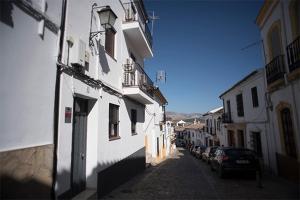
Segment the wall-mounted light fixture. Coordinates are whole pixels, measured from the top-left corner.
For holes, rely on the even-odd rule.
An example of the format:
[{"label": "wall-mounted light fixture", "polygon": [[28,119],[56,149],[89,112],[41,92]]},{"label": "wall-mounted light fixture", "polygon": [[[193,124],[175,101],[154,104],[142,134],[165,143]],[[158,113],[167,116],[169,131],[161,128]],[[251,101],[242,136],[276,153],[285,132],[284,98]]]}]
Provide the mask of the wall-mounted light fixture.
[{"label": "wall-mounted light fixture", "polygon": [[[101,34],[104,32],[106,32],[106,30],[114,27],[114,24],[117,18],[116,14],[114,13],[110,7],[111,6],[97,6],[97,5],[95,2],[92,7],[91,16],[90,29],[89,44],[90,46],[94,46],[92,39],[96,36],[96,35]],[[98,10],[97,12],[99,16],[101,26],[105,29],[101,31],[92,31],[92,26],[94,10]]]}]

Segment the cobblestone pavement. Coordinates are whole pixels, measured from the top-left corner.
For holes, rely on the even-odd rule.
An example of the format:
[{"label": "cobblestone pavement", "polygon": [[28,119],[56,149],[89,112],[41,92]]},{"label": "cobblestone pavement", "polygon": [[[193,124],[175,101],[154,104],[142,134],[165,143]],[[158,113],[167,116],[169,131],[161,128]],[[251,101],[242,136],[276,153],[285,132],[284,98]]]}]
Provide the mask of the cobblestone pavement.
[{"label": "cobblestone pavement", "polygon": [[187,150],[179,148],[177,154],[157,166],[148,168],[145,172],[135,177],[128,182],[122,185],[103,198],[104,199],[178,199],[299,199],[299,186],[280,178],[268,175],[263,175],[262,184],[263,182],[263,188],[258,188],[256,182],[255,178],[250,177],[236,177],[224,179],[220,179],[215,172],[212,172],[207,164],[191,156]]}]

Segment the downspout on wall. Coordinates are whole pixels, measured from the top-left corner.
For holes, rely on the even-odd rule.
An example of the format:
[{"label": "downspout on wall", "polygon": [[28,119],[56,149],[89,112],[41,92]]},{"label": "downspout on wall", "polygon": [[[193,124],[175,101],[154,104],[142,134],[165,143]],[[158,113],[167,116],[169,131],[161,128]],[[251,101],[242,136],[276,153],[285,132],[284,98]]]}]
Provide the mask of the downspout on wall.
[{"label": "downspout on wall", "polygon": [[[55,88],[54,109],[54,124],[53,122],[54,129],[54,133],[53,135],[54,139],[54,143],[53,164],[53,170],[52,177],[53,175],[52,188],[51,197],[56,200],[56,192],[55,185],[56,187],[57,167],[57,154],[58,140],[59,120],[59,113],[60,107],[59,103],[60,99],[60,92],[61,72],[61,66],[57,64],[56,79]],[[62,55],[64,38],[65,28],[66,10],[67,4],[67,0],[62,0],[62,10],[61,19],[60,32],[59,45],[57,63],[61,63],[62,59]]]}]

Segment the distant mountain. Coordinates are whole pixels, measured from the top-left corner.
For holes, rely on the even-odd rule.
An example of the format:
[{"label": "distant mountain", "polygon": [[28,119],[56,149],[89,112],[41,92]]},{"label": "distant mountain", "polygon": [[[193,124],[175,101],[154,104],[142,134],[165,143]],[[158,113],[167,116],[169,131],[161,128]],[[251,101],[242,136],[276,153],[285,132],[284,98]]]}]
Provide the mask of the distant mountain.
[{"label": "distant mountain", "polygon": [[189,119],[191,120],[196,118],[199,119],[197,118],[202,118],[202,114],[200,113],[180,113],[169,111],[167,111],[166,114],[167,118],[171,119],[172,120],[184,120]]}]

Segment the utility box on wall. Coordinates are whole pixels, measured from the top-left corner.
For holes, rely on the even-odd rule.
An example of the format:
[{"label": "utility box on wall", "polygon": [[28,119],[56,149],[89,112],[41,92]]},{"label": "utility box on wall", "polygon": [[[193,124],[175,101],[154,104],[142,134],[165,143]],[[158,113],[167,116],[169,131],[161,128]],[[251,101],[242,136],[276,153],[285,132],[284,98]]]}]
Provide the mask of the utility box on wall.
[{"label": "utility box on wall", "polygon": [[85,55],[86,46],[85,42],[83,40],[79,39],[74,42],[74,45],[71,49],[71,61],[70,63],[75,66],[85,67],[85,60],[86,53]]}]

